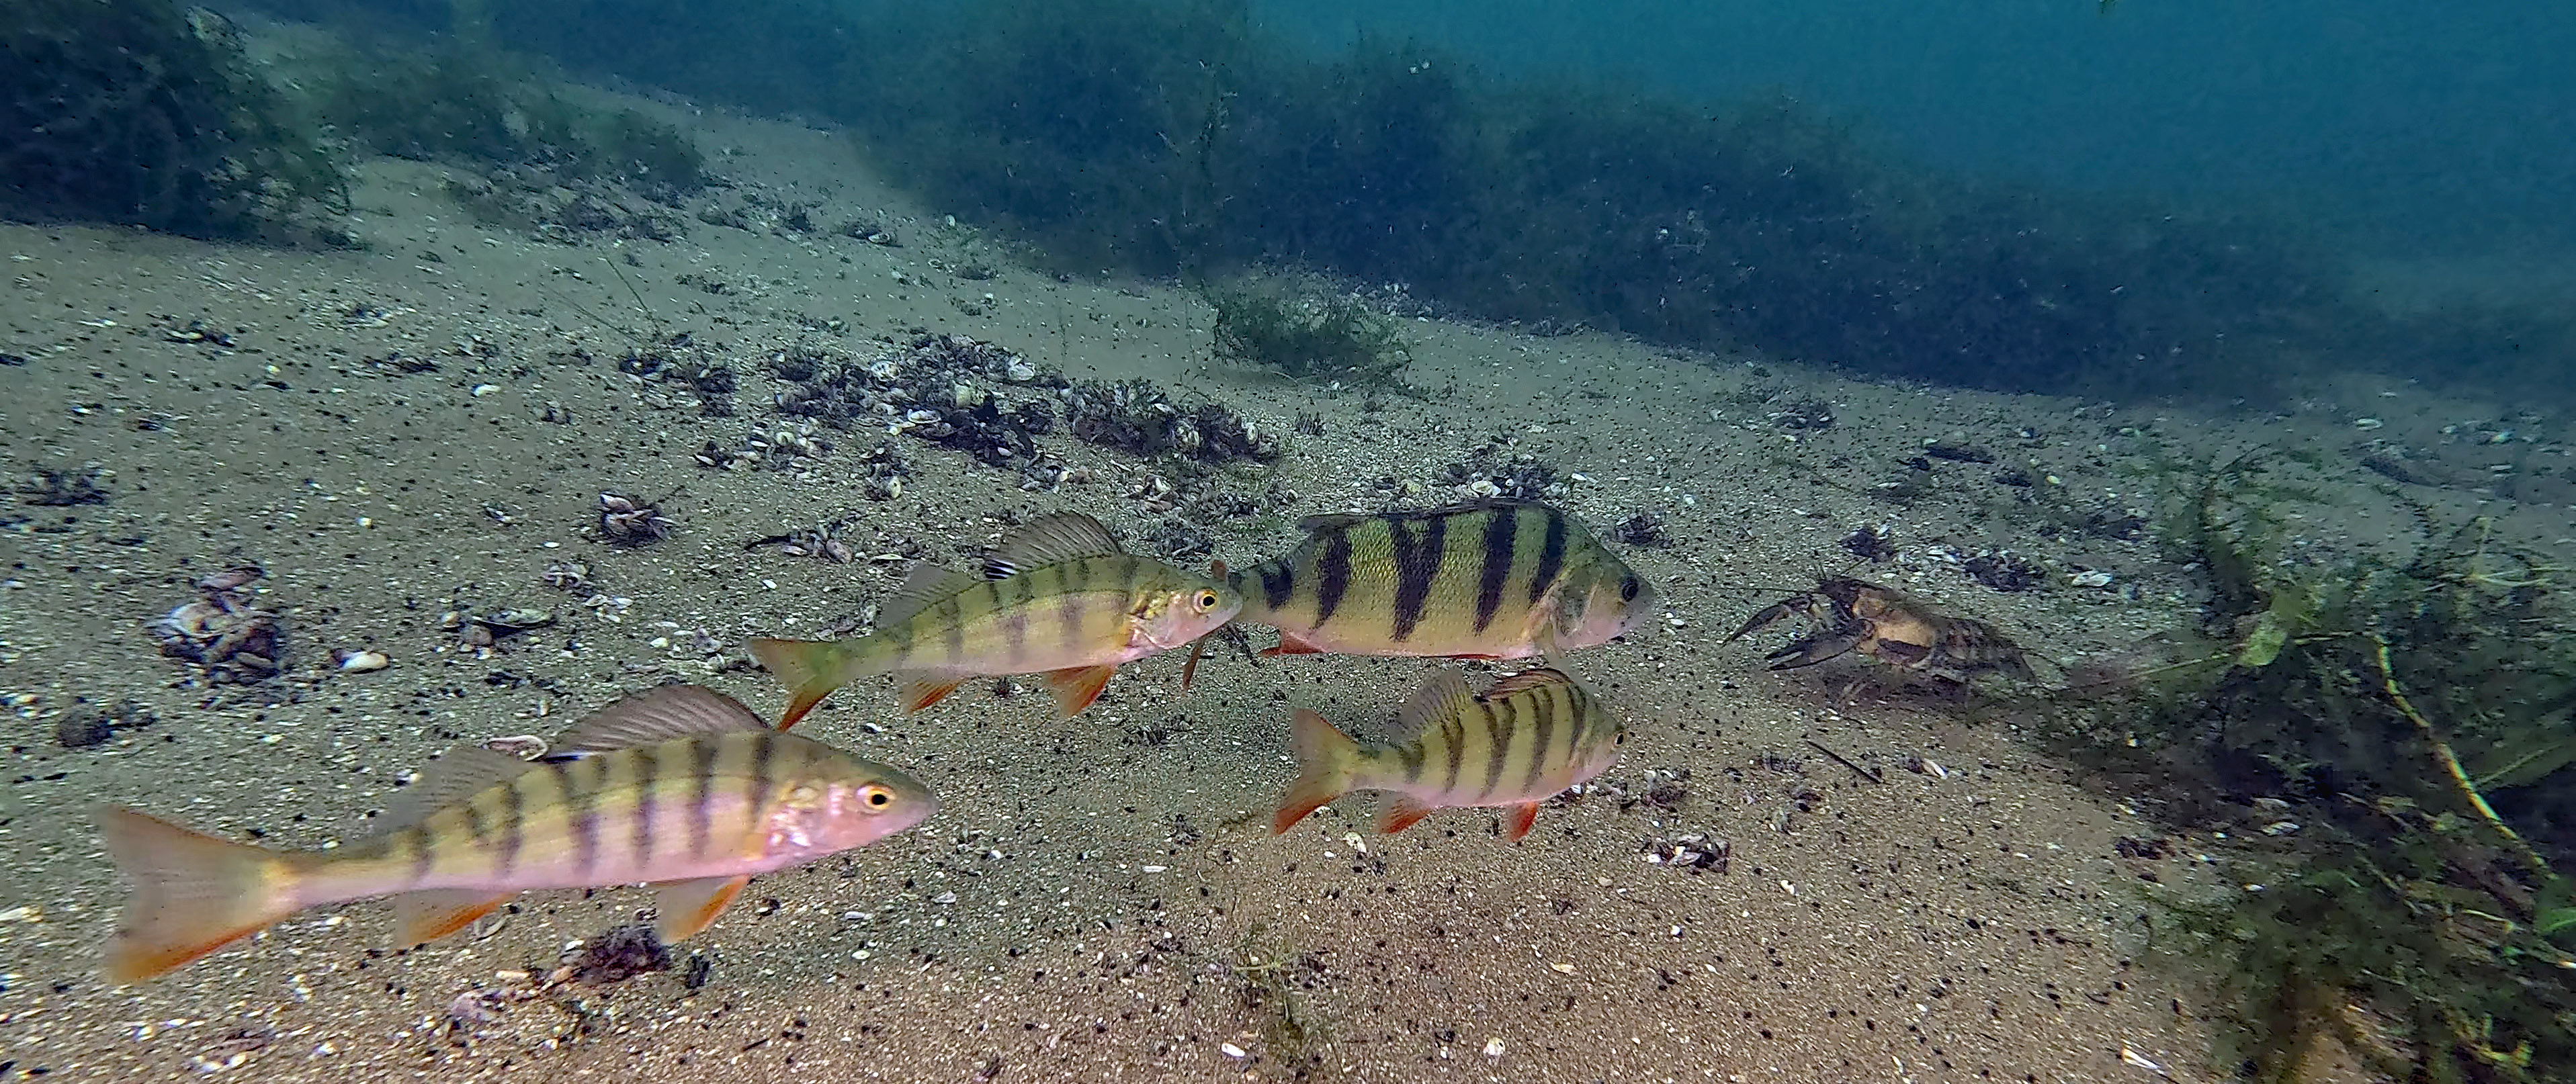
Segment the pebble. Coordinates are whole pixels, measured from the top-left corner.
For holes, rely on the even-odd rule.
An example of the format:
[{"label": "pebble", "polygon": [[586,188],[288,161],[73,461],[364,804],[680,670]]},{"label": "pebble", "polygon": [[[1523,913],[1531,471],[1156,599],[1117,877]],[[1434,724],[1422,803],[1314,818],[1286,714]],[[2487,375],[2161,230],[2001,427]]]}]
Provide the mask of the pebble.
[{"label": "pebble", "polygon": [[354,673],[380,671],[390,666],[390,658],[383,653],[371,650],[355,650],[343,649],[334,653],[339,671]]},{"label": "pebble", "polygon": [[1504,1042],[1498,1037],[1490,1037],[1483,1048],[1483,1053],[1490,1058],[1500,1058],[1505,1052],[1506,1048]]},{"label": "pebble", "polygon": [[1247,1057],[1248,1053],[1241,1047],[1231,1042],[1220,1043],[1220,1051],[1229,1057],[1239,1059]]}]

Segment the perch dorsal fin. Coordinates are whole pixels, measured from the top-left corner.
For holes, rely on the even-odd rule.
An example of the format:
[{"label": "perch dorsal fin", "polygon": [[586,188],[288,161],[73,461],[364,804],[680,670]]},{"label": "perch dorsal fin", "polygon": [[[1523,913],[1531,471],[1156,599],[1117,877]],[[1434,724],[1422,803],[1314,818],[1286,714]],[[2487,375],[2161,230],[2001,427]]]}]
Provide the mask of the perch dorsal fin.
[{"label": "perch dorsal fin", "polygon": [[596,712],[564,734],[550,750],[548,757],[574,757],[613,750],[654,745],[683,738],[765,729],[767,724],[762,717],[731,697],[703,687],[688,685],[668,685],[621,698]]},{"label": "perch dorsal fin", "polygon": [[1490,702],[1521,691],[1548,686],[1573,684],[1573,679],[1565,673],[1549,668],[1538,668],[1525,671],[1503,679],[1487,690],[1480,698]]},{"label": "perch dorsal fin", "polygon": [[875,627],[882,629],[900,624],[916,616],[933,603],[952,596],[977,582],[976,577],[923,560],[913,565],[900,585],[880,605]]},{"label": "perch dorsal fin", "polygon": [[393,794],[386,811],[378,820],[374,831],[378,834],[394,832],[416,825],[435,812],[468,799],[475,794],[529,771],[530,763],[519,756],[474,745],[458,745],[420,769],[412,783]]},{"label": "perch dorsal fin", "polygon": [[1434,673],[1405,703],[1399,711],[1397,730],[1406,738],[1430,730],[1474,701],[1474,694],[1460,671],[1454,668],[1442,668]]},{"label": "perch dorsal fin", "polygon": [[1009,535],[983,560],[983,572],[986,579],[1003,579],[1034,568],[1081,558],[1118,554],[1124,552],[1105,527],[1088,515],[1075,512],[1058,512],[1034,519]]}]

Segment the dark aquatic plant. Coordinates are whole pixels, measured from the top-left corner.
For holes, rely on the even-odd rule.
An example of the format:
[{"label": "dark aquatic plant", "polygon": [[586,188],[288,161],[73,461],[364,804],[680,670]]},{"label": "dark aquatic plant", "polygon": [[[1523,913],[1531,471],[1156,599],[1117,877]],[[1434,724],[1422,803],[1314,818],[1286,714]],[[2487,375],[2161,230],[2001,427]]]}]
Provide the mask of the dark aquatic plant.
[{"label": "dark aquatic plant", "polygon": [[694,192],[706,184],[705,161],[691,137],[674,126],[629,109],[578,104],[557,93],[530,60],[483,45],[453,41],[428,49],[397,54],[332,53],[307,62],[314,69],[304,78],[315,115],[344,137],[377,154],[495,166],[536,166],[565,179],[624,182],[663,199]]},{"label": "dark aquatic plant", "polygon": [[1553,327],[1583,326],[1691,347],[1753,346],[1775,356],[1953,385],[2118,395],[2266,396],[2303,368],[2349,367],[2355,358],[2455,381],[2463,363],[2524,389],[2569,388],[2576,322],[2559,313],[2515,313],[2480,331],[2458,316],[2395,319],[2343,300],[2336,264],[2293,228],[2237,209],[2015,188],[1934,173],[1874,143],[1852,125],[1782,98],[1713,106],[1579,84],[1495,80],[1436,50],[1365,40],[1344,57],[1320,59],[1259,32],[1244,0],[972,0],[958,5],[838,6],[823,0],[777,0],[752,19],[682,0],[571,0],[495,11],[495,37],[546,49],[574,64],[758,109],[823,114],[848,123],[892,176],[956,212],[1013,232],[1057,270],[1213,278],[1245,266],[1292,263],[1367,282],[1393,282],[1460,315]]},{"label": "dark aquatic plant", "polygon": [[339,166],[247,61],[236,29],[219,15],[161,0],[13,0],[0,7],[0,133],[0,215],[129,224],[196,236],[232,238],[309,236],[313,212],[343,213],[348,203]]},{"label": "dark aquatic plant", "polygon": [[1214,351],[1219,359],[1273,368],[1299,380],[1338,380],[1356,386],[1394,386],[1411,356],[1394,320],[1359,297],[1284,278],[1245,277],[1207,288],[1204,295],[1214,310]]},{"label": "dark aquatic plant", "polygon": [[2266,884],[2218,902],[2176,902],[2180,928],[2198,935],[2221,965],[2237,1026],[2230,1046],[2260,1081],[2291,1081],[2329,1043],[2397,1079],[2468,1081],[2576,1081],[2576,889],[2563,874],[2576,853],[2576,613],[2568,598],[2568,570],[2498,541],[2484,520],[2437,535],[2410,561],[2288,566],[2260,467],[2240,462],[2213,469],[2183,503],[2169,534],[2177,547],[2201,559],[2213,585],[2208,624],[2168,635],[2128,657],[2078,666],[2073,688],[2047,705],[2041,717],[2077,759],[2134,785],[2170,821],[2280,840]]}]

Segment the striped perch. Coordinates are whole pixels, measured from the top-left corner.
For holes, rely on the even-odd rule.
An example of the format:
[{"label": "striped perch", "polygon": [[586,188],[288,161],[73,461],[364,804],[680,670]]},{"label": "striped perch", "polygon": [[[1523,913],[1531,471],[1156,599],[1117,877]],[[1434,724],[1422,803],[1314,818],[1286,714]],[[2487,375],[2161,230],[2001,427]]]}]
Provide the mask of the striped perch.
[{"label": "striped perch", "polygon": [[840,641],[754,639],[750,650],[792,693],[779,729],[790,728],[830,693],[852,681],[890,672],[904,673],[903,703],[907,713],[934,705],[971,677],[1045,672],[1064,718],[1077,715],[1096,699],[1119,665],[1196,640],[1232,620],[1240,603],[1234,592],[1212,579],[1154,560],[1125,553],[1097,521],[1077,513],[1058,513],[1033,520],[1002,542],[975,576],[926,563],[916,565],[901,587],[883,604],[875,633]]},{"label": "striped perch", "polygon": [[1227,575],[1245,601],[1238,620],[1277,627],[1281,643],[1263,654],[1314,653],[1506,659],[1595,646],[1635,628],[1655,604],[1655,591],[1578,521],[1543,503],[1490,501],[1428,511],[1315,516],[1300,522],[1308,537],[1285,556]]},{"label": "striped perch", "polygon": [[760,717],[732,698],[695,686],[667,686],[620,700],[580,723],[535,762],[470,745],[450,751],[401,793],[376,835],[330,850],[279,852],[211,837],[119,806],[102,809],[98,818],[111,854],[136,889],[107,958],[107,978],[122,984],[168,973],[309,907],[396,894],[402,944],[417,945],[461,929],[526,890],[654,882],[660,887],[658,931],[665,940],[682,940],[710,924],[754,875],[799,865],[910,829],[936,810],[933,794],[896,770],[766,726]]},{"label": "striped perch", "polygon": [[1302,770],[1273,819],[1274,834],[1283,833],[1317,809],[1353,789],[1392,790],[1398,797],[1380,814],[1379,831],[1398,833],[1442,807],[1506,806],[1506,835],[1515,842],[1530,832],[1540,802],[1601,773],[1618,757],[1626,731],[1592,692],[1562,670],[1536,669],[1503,680],[1481,695],[1473,694],[1458,670],[1442,669],[1405,704],[1399,721],[1416,735],[1405,745],[1362,745],[1310,710],[1297,711],[1291,745]]}]

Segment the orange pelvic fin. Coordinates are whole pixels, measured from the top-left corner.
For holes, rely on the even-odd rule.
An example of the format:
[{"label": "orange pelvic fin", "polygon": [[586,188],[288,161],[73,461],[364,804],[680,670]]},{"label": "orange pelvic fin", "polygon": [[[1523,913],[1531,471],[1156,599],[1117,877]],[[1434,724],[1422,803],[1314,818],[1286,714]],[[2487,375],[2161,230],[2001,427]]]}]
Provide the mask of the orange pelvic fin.
[{"label": "orange pelvic fin", "polygon": [[1053,691],[1062,717],[1071,718],[1088,708],[1101,694],[1116,671],[1113,665],[1095,665],[1059,669],[1047,672],[1045,676]]},{"label": "orange pelvic fin", "polygon": [[1382,811],[1379,824],[1379,832],[1387,834],[1399,833],[1419,822],[1434,811],[1408,794],[1397,798]]},{"label": "orange pelvic fin", "polygon": [[418,946],[447,936],[472,924],[515,898],[516,892],[493,893],[474,889],[438,889],[407,893],[395,899],[398,943],[406,947]]},{"label": "orange pelvic fin", "polygon": [[1533,829],[1539,806],[1535,801],[1516,805],[1507,810],[1504,817],[1505,834],[1508,839],[1516,842],[1522,839]]},{"label": "orange pelvic fin", "polygon": [[1280,641],[1276,646],[1266,649],[1259,653],[1262,657],[1272,657],[1286,655],[1324,653],[1325,649],[1316,646],[1298,638],[1293,634],[1283,630],[1280,634]]},{"label": "orange pelvic fin", "polygon": [[899,691],[904,711],[911,714],[939,703],[961,686],[966,677],[943,674],[930,673],[913,675]]},{"label": "orange pelvic fin", "polygon": [[749,882],[750,874],[729,877],[710,877],[664,883],[658,886],[657,934],[665,943],[682,941],[702,931],[731,904]]}]

